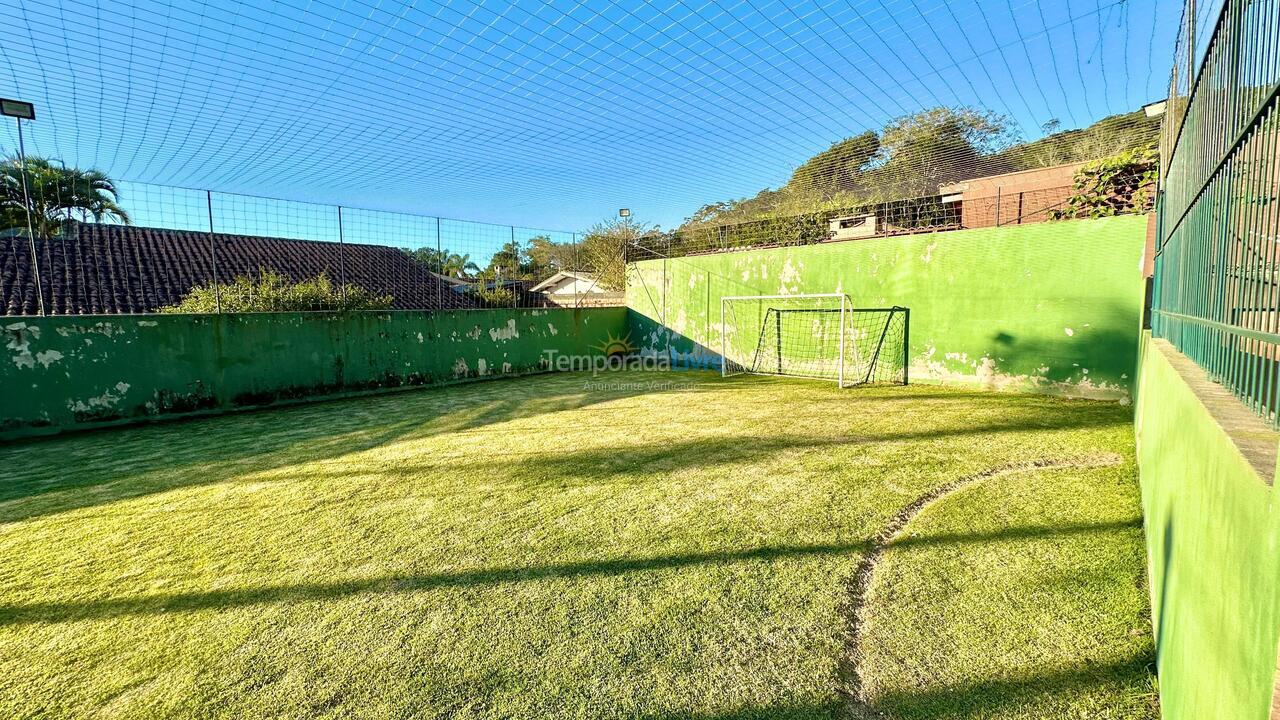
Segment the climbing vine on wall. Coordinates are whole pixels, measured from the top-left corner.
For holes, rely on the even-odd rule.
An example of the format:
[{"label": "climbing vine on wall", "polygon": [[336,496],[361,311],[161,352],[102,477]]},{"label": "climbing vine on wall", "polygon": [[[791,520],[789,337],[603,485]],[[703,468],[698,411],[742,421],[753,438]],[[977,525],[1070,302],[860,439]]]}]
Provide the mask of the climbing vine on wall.
[{"label": "climbing vine on wall", "polygon": [[1147,212],[1151,208],[1158,170],[1157,150],[1153,147],[1131,150],[1085,164],[1075,173],[1072,194],[1061,208],[1052,212],[1053,219],[1088,218]]}]

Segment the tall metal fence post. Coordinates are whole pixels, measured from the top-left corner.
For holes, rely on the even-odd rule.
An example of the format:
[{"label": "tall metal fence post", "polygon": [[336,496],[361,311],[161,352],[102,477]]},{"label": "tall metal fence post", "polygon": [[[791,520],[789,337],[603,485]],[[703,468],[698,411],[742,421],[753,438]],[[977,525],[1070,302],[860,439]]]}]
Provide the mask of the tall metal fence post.
[{"label": "tall metal fence post", "polygon": [[516,245],[515,236],[515,227],[511,226],[510,231],[512,258],[515,264],[512,274],[512,297],[513,295],[512,308],[514,309],[518,308],[518,293],[517,289],[519,281],[517,277],[519,272],[519,253]]},{"label": "tall metal fence post", "polygon": [[343,207],[340,205],[337,206],[338,232],[339,252],[339,270],[340,296],[344,309],[346,306],[347,281],[346,277]]},{"label": "tall metal fence post", "polygon": [[997,185],[997,191],[995,203],[995,227],[1000,227],[1001,223],[1001,203],[1002,187]]},{"label": "tall metal fence post", "polygon": [[1188,98],[1196,82],[1196,17],[1197,7],[1196,0],[1187,0],[1186,6],[1187,28],[1187,64]]},{"label": "tall metal fence post", "polygon": [[[581,273],[581,268],[579,262],[577,233],[572,233],[573,261],[573,269],[575,273]],[[581,301],[581,292],[575,289],[574,298],[574,308],[580,307]],[[598,276],[593,282],[594,285],[599,282]],[[625,242],[624,244],[624,253],[625,251]]]},{"label": "tall metal fence post", "polygon": [[21,175],[24,204],[26,211],[28,230],[28,237],[31,253],[31,264],[34,277],[38,311],[41,316],[47,316],[43,293],[38,253],[33,226],[28,179],[28,171],[25,153],[25,146],[21,118],[15,118],[19,143],[19,160],[21,164]]},{"label": "tall metal fence post", "polygon": [[214,288],[216,313],[222,313],[217,256],[216,238],[215,234],[211,191],[206,189],[206,194],[209,225],[209,242],[211,254],[211,262]]},{"label": "tall metal fence post", "polygon": [[439,274],[441,277],[436,277],[437,294],[437,301],[436,310],[441,310],[444,308],[443,297],[444,282],[442,278],[446,275],[444,266],[445,260],[443,253],[441,235],[441,220],[438,216],[435,218],[436,230],[436,254]]}]

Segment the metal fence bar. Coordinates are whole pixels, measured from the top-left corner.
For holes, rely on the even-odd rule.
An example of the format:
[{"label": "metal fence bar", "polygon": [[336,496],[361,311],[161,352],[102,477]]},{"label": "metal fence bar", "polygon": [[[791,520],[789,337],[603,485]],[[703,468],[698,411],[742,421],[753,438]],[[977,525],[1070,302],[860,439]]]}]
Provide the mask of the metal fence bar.
[{"label": "metal fence bar", "polygon": [[340,204],[337,208],[339,255],[339,270],[340,296],[345,306],[346,300],[347,281],[346,276],[345,250],[343,221],[343,209]]},{"label": "metal fence bar", "polygon": [[212,281],[214,290],[216,312],[221,314],[222,310],[217,257],[217,247],[213,212],[212,195],[211,191],[206,190],[206,196],[209,226],[209,243],[211,258]]},{"label": "metal fence bar", "polygon": [[[447,272],[444,266],[445,260],[443,256],[443,248],[441,238],[441,219],[436,216],[435,221],[436,255],[437,267],[440,276],[446,276]],[[443,300],[444,282],[436,282],[436,294],[437,298],[436,309],[439,310],[444,308]]]},{"label": "metal fence bar", "polygon": [[[1166,339],[1241,399],[1249,408],[1275,425],[1280,421],[1276,379],[1280,378],[1280,278],[1276,274],[1280,236],[1280,47],[1280,16],[1274,3],[1225,0],[1197,74],[1188,83],[1185,101],[1180,96],[1180,68],[1175,67],[1171,81],[1158,209],[1158,241],[1152,304],[1153,334]],[[1193,62],[1194,30],[1187,19],[1179,47],[1188,50],[1187,63]]]}]

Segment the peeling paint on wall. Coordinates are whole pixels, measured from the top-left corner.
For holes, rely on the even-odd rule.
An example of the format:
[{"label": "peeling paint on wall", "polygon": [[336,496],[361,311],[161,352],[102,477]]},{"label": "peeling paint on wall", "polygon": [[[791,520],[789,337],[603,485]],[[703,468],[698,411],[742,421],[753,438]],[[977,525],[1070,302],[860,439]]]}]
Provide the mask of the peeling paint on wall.
[{"label": "peeling paint on wall", "polygon": [[429,313],[288,313],[208,316],[153,316],[114,318],[110,321],[79,317],[42,318],[4,324],[4,345],[11,359],[0,366],[0,439],[69,428],[294,401],[341,392],[356,392],[547,371],[545,351],[594,356],[609,338],[626,336],[625,308],[586,309],[482,310]]},{"label": "peeling paint on wall", "polygon": [[36,360],[30,349],[30,342],[39,339],[41,330],[38,326],[30,326],[23,322],[17,322],[4,326],[9,339],[5,347],[13,351],[12,362],[19,368],[34,368]]},{"label": "peeling paint on wall", "polygon": [[937,242],[932,242],[927,245],[924,252],[921,256],[922,261],[927,264],[931,262],[932,260],[933,253],[937,246]]},{"label": "peeling paint on wall", "polygon": [[777,290],[777,294],[795,294],[799,292],[800,274],[800,268],[793,264],[791,257],[786,257],[779,275],[779,284]]},{"label": "peeling paint on wall", "polygon": [[506,325],[498,328],[489,329],[489,335],[493,341],[509,340],[520,337],[514,318],[507,321]]}]

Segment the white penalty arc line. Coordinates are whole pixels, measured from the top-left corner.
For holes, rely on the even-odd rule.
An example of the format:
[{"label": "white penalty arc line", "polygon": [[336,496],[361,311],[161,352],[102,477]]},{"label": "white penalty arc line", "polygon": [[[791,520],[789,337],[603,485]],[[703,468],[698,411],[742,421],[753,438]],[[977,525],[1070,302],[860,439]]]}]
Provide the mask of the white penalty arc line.
[{"label": "white penalty arc line", "polygon": [[1007,475],[1050,469],[1086,469],[1117,466],[1124,461],[1119,454],[1105,453],[1071,458],[1046,458],[1010,463],[966,476],[929,491],[901,509],[871,539],[869,549],[863,556],[848,583],[845,610],[848,628],[845,650],[840,662],[840,686],[836,689],[845,699],[854,718],[861,720],[871,720],[883,717],[879,711],[872,707],[865,696],[864,634],[869,618],[868,597],[877,567],[884,555],[913,519],[930,506],[957,491],[984,480]]}]

